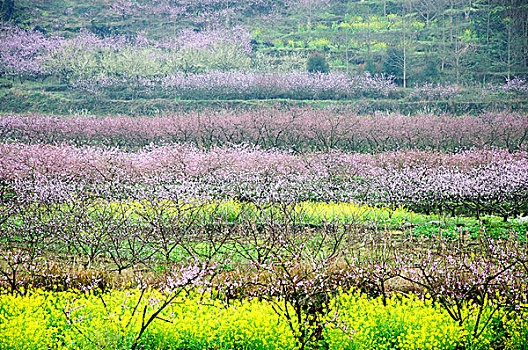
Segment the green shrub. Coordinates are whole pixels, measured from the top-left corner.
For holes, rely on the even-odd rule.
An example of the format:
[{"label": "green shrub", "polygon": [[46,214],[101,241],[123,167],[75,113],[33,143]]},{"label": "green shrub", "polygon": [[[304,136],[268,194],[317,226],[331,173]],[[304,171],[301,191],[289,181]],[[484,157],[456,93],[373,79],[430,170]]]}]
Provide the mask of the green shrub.
[{"label": "green shrub", "polygon": [[325,73],[329,72],[329,65],[324,56],[319,53],[316,53],[308,57],[307,64],[307,71],[311,73],[315,73],[317,72],[321,73]]}]

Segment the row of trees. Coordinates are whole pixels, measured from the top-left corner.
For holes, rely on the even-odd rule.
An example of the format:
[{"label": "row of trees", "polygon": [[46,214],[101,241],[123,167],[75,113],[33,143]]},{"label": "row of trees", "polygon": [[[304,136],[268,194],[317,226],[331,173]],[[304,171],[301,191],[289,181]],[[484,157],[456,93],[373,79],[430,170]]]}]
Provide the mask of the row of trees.
[{"label": "row of trees", "polygon": [[495,148],[506,149],[512,152],[525,150],[528,145],[528,114],[518,113],[483,113],[477,116],[467,115],[457,117],[448,113],[438,116],[430,114],[409,115],[378,113],[368,116],[358,114],[349,108],[337,108],[319,109],[305,108],[289,109],[274,108],[270,109],[230,109],[222,110],[204,109],[196,111],[155,117],[136,117],[120,116],[103,118],[85,115],[68,117],[48,115],[0,115],[0,140],[6,142],[16,141],[28,144],[68,144],[78,146],[93,146],[116,147],[133,150],[153,144],[166,144],[181,143],[192,144],[202,149],[210,149],[220,145],[249,145],[266,149],[292,150],[296,152],[311,151],[340,151],[367,153],[402,150],[423,150],[455,153],[464,150],[479,148]]},{"label": "row of trees", "polygon": [[388,152],[373,155],[349,154],[336,152],[295,155],[288,152],[266,151],[249,148],[214,148],[206,152],[185,146],[149,147],[136,152],[88,147],[36,145],[31,146],[14,143],[0,146],[0,180],[3,184],[0,200],[8,201],[13,196],[52,200],[71,197],[79,193],[89,193],[98,198],[176,199],[181,198],[206,199],[234,199],[242,202],[263,203],[279,203],[291,201],[357,202],[390,207],[404,206],[420,212],[459,213],[470,213],[478,217],[484,213],[501,215],[506,220],[528,212],[528,152],[508,153],[504,151],[468,151],[453,155],[438,153],[412,151]]}]

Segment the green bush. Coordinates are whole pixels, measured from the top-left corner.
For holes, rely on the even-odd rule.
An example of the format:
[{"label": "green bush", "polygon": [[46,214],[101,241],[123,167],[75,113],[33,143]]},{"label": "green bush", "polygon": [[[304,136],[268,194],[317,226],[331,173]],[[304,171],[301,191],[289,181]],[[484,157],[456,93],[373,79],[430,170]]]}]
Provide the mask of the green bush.
[{"label": "green bush", "polygon": [[316,53],[308,57],[307,64],[307,71],[311,73],[315,73],[317,72],[321,73],[325,73],[329,72],[329,65],[324,56],[319,53]]}]

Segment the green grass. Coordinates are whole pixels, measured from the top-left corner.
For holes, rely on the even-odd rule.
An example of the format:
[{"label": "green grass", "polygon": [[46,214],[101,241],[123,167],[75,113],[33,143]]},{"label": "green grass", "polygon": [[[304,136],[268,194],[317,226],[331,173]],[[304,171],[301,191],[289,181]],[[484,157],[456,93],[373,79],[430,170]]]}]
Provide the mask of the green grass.
[{"label": "green grass", "polygon": [[346,100],[296,100],[279,98],[275,99],[249,100],[232,99],[220,100],[181,100],[168,98],[146,99],[110,99],[103,96],[95,97],[69,91],[57,91],[62,89],[61,85],[46,84],[42,85],[36,82],[27,82],[21,85],[16,83],[13,88],[0,88],[0,113],[36,113],[60,115],[70,115],[80,111],[98,115],[121,115],[125,114],[133,116],[156,115],[182,110],[194,110],[198,108],[226,108],[262,106],[272,107],[277,105],[297,107],[310,106],[317,108],[322,108],[330,106],[347,106],[354,107],[358,113],[370,113],[374,111],[398,111],[404,113],[416,113],[425,109],[431,111],[442,111],[457,114],[476,112],[486,109],[495,109],[508,108],[514,110],[524,111],[528,110],[528,104],[522,100],[478,99],[450,101],[408,101],[400,98],[386,99],[361,98]]}]

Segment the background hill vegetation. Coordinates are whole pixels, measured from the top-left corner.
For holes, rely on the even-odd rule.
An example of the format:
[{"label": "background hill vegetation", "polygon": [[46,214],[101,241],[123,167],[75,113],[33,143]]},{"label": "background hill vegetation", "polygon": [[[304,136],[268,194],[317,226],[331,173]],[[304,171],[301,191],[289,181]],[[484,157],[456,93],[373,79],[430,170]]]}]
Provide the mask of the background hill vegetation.
[{"label": "background hill vegetation", "polygon": [[[237,105],[242,100],[361,100],[374,105],[373,109],[418,109],[426,107],[463,111],[493,107],[503,109],[506,100],[509,107],[522,108],[528,92],[525,76],[528,71],[528,5],[521,0],[378,0],[356,1],[318,0],[218,0],[196,1],[148,0],[46,1],[0,0],[2,27],[0,34],[0,61],[2,110],[11,112],[88,110],[96,112],[132,112],[135,100],[146,101],[146,113],[178,107],[188,100],[228,100]],[[314,70],[307,64],[310,57],[320,57],[319,68]],[[437,102],[451,100],[449,106]],[[315,78],[308,71],[315,71],[319,76]]]}]

